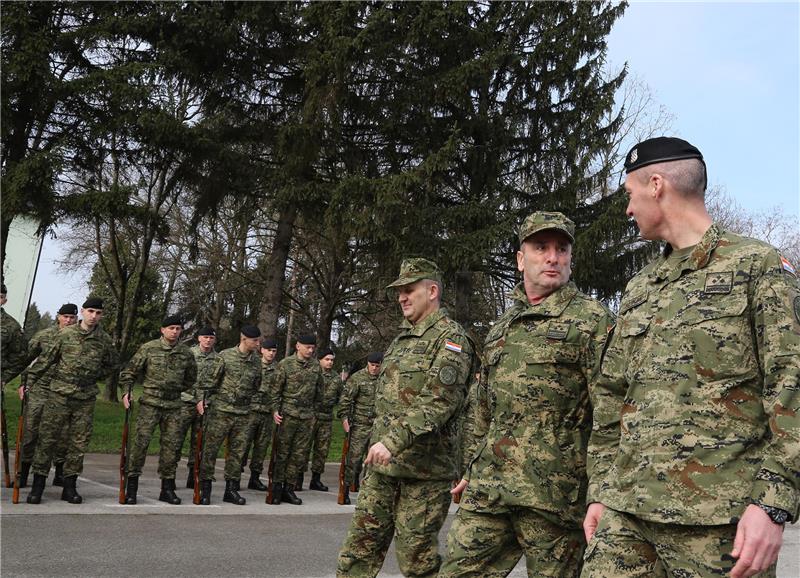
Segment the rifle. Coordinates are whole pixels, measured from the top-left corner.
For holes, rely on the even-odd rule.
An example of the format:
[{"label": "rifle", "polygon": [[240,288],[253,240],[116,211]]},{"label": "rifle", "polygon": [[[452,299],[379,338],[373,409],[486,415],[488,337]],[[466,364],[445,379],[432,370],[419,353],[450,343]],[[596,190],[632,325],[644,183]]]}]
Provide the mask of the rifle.
[{"label": "rifle", "polygon": [[194,479],[194,483],[193,504],[199,505],[201,496],[199,476],[201,460],[204,448],[204,430],[206,410],[206,397],[207,393],[204,393],[203,400],[203,413],[200,417],[200,425],[197,434],[196,439],[195,458],[193,471]]},{"label": "rifle", "polygon": [[129,424],[133,406],[132,393],[133,380],[129,384],[127,392],[128,402],[128,406],[125,411],[125,414],[120,455],[120,465],[119,504],[126,504],[127,469],[128,450],[127,452],[129,429]]},{"label": "rifle", "polygon": [[14,480],[12,496],[12,504],[19,504],[20,474],[21,451],[22,447],[25,423],[25,413],[28,397],[27,388],[23,388],[23,397],[21,403],[20,413],[18,419],[14,473]]},{"label": "rifle", "polygon": [[[453,494],[452,498],[452,502],[455,504],[459,504],[461,500],[461,496],[463,492],[459,494]],[[457,481],[456,480],[456,485],[461,482],[459,481],[461,480]]]},{"label": "rifle", "polygon": [[4,392],[0,388],[0,435],[2,446],[2,450],[4,474],[4,479],[5,487],[8,488],[12,487],[9,471],[9,457],[8,438],[6,422]]},{"label": "rifle", "polygon": [[[274,468],[277,455],[277,450],[279,434],[282,424],[275,424],[273,431],[271,443],[270,461],[268,467],[268,488],[265,502],[271,505],[273,498],[273,482]],[[277,414],[281,415],[282,407],[280,407]]]},{"label": "rifle", "polygon": [[347,456],[349,452],[350,440],[350,432],[348,432],[344,439],[338,479],[338,493],[337,504],[342,505],[344,504],[345,494],[347,487],[345,480],[345,473],[347,461]]}]

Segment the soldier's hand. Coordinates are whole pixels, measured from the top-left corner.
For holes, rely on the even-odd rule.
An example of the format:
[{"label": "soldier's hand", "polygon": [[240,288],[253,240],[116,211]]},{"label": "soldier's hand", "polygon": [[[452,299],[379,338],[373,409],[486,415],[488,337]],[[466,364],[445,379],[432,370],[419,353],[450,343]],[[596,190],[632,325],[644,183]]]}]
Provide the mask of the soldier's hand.
[{"label": "soldier's hand", "polygon": [[196,404],[196,408],[199,415],[204,415],[205,409],[205,402],[202,400]]},{"label": "soldier's hand", "polygon": [[591,540],[597,528],[605,508],[605,507],[602,503],[596,502],[589,505],[587,509],[587,513],[583,522],[583,528],[587,544]]},{"label": "soldier's hand", "polygon": [[731,572],[731,578],[747,578],[767,569],[776,562],[782,543],[784,526],[773,523],[769,516],[758,506],[752,504],[747,507],[738,524],[731,556],[738,560]]},{"label": "soldier's hand", "polygon": [[460,496],[469,484],[468,480],[461,479],[450,491],[451,495],[456,496],[456,495]]},{"label": "soldier's hand", "polygon": [[129,397],[127,393],[125,393],[122,398],[123,406],[124,404],[125,409],[129,409],[130,405],[130,402]]},{"label": "soldier's hand", "polygon": [[348,433],[349,433],[350,429],[350,425],[348,419],[344,419],[342,422],[343,427],[345,432]]},{"label": "soldier's hand", "polygon": [[391,452],[380,442],[377,442],[370,447],[367,455],[364,461],[364,465],[376,464],[381,465],[388,465],[392,456]]},{"label": "soldier's hand", "polygon": [[283,419],[281,415],[277,412],[274,412],[273,415],[273,419],[275,423],[279,425],[281,424]]},{"label": "soldier's hand", "polygon": [[18,388],[18,392],[20,400],[22,400],[24,399],[25,391],[25,386],[21,386]]}]

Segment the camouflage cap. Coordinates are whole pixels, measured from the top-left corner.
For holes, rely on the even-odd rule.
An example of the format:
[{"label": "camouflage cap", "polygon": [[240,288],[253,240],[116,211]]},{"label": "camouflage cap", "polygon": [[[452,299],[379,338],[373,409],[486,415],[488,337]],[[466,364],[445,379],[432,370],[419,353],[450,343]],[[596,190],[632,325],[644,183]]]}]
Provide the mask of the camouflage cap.
[{"label": "camouflage cap", "polygon": [[430,279],[442,284],[442,273],[438,266],[432,261],[422,258],[409,258],[402,261],[399,278],[387,286],[387,288],[393,288],[414,283],[423,279]]},{"label": "camouflage cap", "polygon": [[575,223],[560,212],[549,212],[537,211],[527,217],[520,228],[519,233],[519,239],[520,243],[524,242],[530,236],[540,231],[547,230],[557,230],[564,233],[569,238],[571,243],[574,243]]}]

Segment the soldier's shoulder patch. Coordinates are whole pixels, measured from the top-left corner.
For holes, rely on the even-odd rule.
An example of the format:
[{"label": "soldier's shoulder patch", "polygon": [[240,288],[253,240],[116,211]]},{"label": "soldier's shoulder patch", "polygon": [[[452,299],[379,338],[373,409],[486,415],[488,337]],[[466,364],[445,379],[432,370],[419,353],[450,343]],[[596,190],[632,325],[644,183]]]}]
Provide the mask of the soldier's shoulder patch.
[{"label": "soldier's shoulder patch", "polygon": [[454,341],[450,340],[451,339],[446,339],[444,344],[444,348],[449,351],[457,353],[462,353],[463,347]]},{"label": "soldier's shoulder patch", "polygon": [[443,365],[439,371],[438,377],[441,383],[448,386],[455,384],[458,378],[458,372],[456,368],[450,365]]},{"label": "soldier's shoulder patch", "polygon": [[780,255],[780,259],[782,267],[784,271],[789,273],[794,276],[797,276],[796,270],[794,266],[782,255]]}]

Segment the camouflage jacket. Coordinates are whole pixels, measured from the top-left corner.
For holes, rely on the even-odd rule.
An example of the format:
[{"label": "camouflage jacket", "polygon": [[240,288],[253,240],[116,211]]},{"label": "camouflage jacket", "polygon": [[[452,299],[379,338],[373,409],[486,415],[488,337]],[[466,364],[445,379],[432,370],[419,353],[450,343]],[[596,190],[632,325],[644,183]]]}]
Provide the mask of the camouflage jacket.
[{"label": "camouflage jacket", "polygon": [[198,343],[190,348],[196,364],[197,372],[197,376],[192,388],[181,393],[181,401],[195,405],[204,398],[205,388],[210,386],[213,372],[216,366],[216,359],[219,355],[213,348],[209,353],[204,353]]},{"label": "camouflage jacket", "polygon": [[441,309],[413,325],[404,320],[401,332],[390,345],[385,354],[376,390],[375,415],[371,439],[373,443],[381,442],[392,454],[392,460],[387,466],[373,465],[374,470],[386,475],[403,478],[434,480],[455,479],[457,474],[458,416],[465,397],[473,353],[463,329]]},{"label": "camouflage jacket", "polygon": [[207,388],[209,403],[217,410],[233,414],[242,415],[248,414],[250,410],[251,398],[261,385],[261,370],[260,357],[257,352],[242,353],[236,346],[220,352],[215,361],[215,366],[211,376],[211,382]]},{"label": "camouflage jacket", "polygon": [[2,363],[2,383],[7,384],[24,370],[29,360],[27,352],[27,343],[19,323],[2,308],[0,306],[0,356]]},{"label": "camouflage jacket", "polygon": [[95,399],[98,393],[97,381],[115,372],[119,363],[119,357],[110,336],[98,325],[90,331],[84,331],[80,323],[63,328],[53,341],[53,346],[41,353],[36,360],[28,369],[29,379],[39,381],[49,372],[49,391],[76,399],[87,400]]},{"label": "camouflage jacket", "polygon": [[317,360],[313,357],[306,361],[301,361],[297,354],[285,358],[278,363],[273,383],[272,396],[272,407],[283,415],[304,419],[312,418],[322,399],[324,388],[324,382],[321,368]]},{"label": "camouflage jacket", "polygon": [[[591,424],[590,383],[599,370],[602,353],[612,322],[612,315],[603,305],[582,293],[570,281],[536,305],[531,305],[521,284],[510,294],[514,304],[494,324],[486,339],[481,384],[477,389],[476,417],[472,435],[479,444],[465,476],[469,484],[461,506],[472,511],[503,512],[516,507],[530,507],[559,513],[563,518],[579,524],[585,514],[585,498],[588,481],[586,474],[586,453]],[[465,440],[466,452],[476,446],[475,441]]]},{"label": "camouflage jacket", "polygon": [[669,249],[630,281],[622,299],[618,321],[593,392],[594,420],[589,457],[590,483],[588,499],[651,521],[696,525],[733,524],[752,500],[788,511],[797,521],[800,498],[800,309],[800,286],[791,266],[769,245],[723,231],[713,224],[683,262],[668,259]]},{"label": "camouflage jacket", "polygon": [[259,389],[253,396],[251,406],[251,411],[271,414],[273,410],[271,404],[271,393],[274,379],[276,374],[277,362],[265,363],[262,358],[261,365],[261,375],[262,377]]},{"label": "camouflage jacket", "polygon": [[119,386],[125,394],[135,381],[141,380],[143,391],[140,402],[144,404],[165,409],[176,409],[182,406],[181,397],[183,392],[189,392],[194,386],[197,379],[197,367],[194,356],[188,346],[180,343],[171,346],[162,338],[157,338],[142,345],[120,374]]},{"label": "camouflage jacket", "polygon": [[[39,331],[32,337],[28,345],[28,363],[34,361],[42,352],[50,347],[53,343],[61,328],[57,324]],[[26,386],[30,392],[35,385],[37,390],[41,389],[46,390],[49,379],[46,374],[43,379],[35,382],[29,379],[27,369],[21,373],[21,385]]]},{"label": "camouflage jacket", "polygon": [[371,423],[374,417],[375,409],[375,396],[378,376],[372,376],[366,368],[356,372],[349,378],[342,394],[341,403],[338,416],[341,420],[348,419],[351,425],[357,425],[362,426]]},{"label": "camouflage jacket", "polygon": [[338,373],[332,369],[328,371],[322,370],[322,374],[324,383],[324,391],[316,412],[316,419],[330,422],[333,418],[333,412],[334,408],[339,402],[340,396],[342,395],[343,383]]}]

